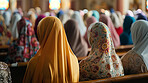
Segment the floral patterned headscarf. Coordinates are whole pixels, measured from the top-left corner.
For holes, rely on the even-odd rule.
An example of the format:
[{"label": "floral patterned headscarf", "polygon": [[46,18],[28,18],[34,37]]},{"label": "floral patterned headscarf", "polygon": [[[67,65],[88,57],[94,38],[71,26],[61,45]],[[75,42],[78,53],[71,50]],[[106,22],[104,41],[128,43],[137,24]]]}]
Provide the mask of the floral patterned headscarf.
[{"label": "floral patterned headscarf", "polygon": [[10,70],[7,64],[3,62],[0,62],[0,83],[12,83],[11,79],[11,75]]},{"label": "floral patterned headscarf", "polygon": [[80,62],[80,79],[81,81],[86,80],[93,80],[97,79],[113,77],[121,76],[125,75],[123,73],[123,69],[122,64],[119,57],[118,56],[115,52],[115,49],[112,41],[111,34],[108,27],[103,23],[102,22],[98,22],[93,24],[89,27],[88,36],[89,42],[92,48],[90,53],[88,57]]}]

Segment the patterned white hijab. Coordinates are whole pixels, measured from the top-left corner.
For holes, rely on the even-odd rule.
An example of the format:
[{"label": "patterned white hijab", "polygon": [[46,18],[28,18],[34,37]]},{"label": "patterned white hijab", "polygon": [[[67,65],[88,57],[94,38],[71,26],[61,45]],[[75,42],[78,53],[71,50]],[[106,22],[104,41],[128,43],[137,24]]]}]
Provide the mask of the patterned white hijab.
[{"label": "patterned white hijab", "polygon": [[144,20],[140,20],[138,21],[137,21],[132,25],[131,30],[132,38],[134,46],[133,49],[137,54],[141,56],[145,63],[147,67],[148,70],[148,22]]}]

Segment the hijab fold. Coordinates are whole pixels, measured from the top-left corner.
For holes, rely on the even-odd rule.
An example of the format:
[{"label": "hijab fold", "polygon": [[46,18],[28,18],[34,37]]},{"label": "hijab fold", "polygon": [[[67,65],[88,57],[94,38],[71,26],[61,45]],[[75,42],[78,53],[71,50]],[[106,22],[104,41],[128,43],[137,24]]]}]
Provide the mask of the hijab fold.
[{"label": "hijab fold", "polygon": [[37,33],[40,45],[40,48],[36,55],[31,59],[27,68],[24,78],[23,82],[26,83],[43,83],[41,82],[48,83],[59,83],[78,82],[79,78],[79,68],[78,61],[76,57],[73,53],[70,47],[66,37],[65,31],[61,22],[58,18],[54,17],[44,17],[39,24],[37,29]]},{"label": "hijab fold", "polygon": [[86,42],[82,36],[81,36],[78,26],[78,24],[75,20],[71,19],[67,21],[64,25],[65,30],[67,37],[67,38],[72,49],[76,56],[79,57],[87,56],[88,51],[88,47]]}]

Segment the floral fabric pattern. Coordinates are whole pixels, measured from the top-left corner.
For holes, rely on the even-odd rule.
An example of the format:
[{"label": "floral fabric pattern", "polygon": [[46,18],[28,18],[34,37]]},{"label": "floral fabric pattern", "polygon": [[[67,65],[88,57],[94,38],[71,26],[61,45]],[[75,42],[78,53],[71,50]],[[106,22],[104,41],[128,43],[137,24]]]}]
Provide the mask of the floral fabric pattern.
[{"label": "floral fabric pattern", "polygon": [[122,64],[120,59],[116,53],[115,54],[115,49],[112,41],[111,36],[109,29],[104,23],[100,22],[93,24],[92,27],[89,27],[88,36],[89,42],[92,48],[90,53],[88,57],[80,62],[80,81],[92,80],[106,78],[112,77],[123,76],[124,74]]},{"label": "floral fabric pattern", "polygon": [[[18,25],[19,27],[18,26],[19,37],[16,41],[11,48],[13,51],[11,51],[12,53],[11,52],[11,57],[13,57],[13,61],[11,62],[28,62],[31,58],[32,57],[35,55],[39,48],[39,44],[36,38],[34,31],[32,27],[32,25],[29,20],[23,18],[18,22]],[[21,25],[19,25],[19,24],[23,24]]]}]

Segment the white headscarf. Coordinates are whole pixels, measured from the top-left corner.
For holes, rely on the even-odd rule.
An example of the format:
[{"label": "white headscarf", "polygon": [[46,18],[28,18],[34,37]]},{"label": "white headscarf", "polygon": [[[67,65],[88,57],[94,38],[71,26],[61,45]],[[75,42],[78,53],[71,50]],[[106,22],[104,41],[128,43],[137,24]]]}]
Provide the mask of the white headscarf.
[{"label": "white headscarf", "polygon": [[83,20],[79,12],[77,11],[76,10],[72,16],[72,18],[76,20],[78,23],[79,28],[80,30],[81,36],[84,36],[86,32],[87,29],[85,25],[84,24]]},{"label": "white headscarf", "polygon": [[21,18],[21,15],[17,13],[13,15],[12,18],[10,26],[10,30],[12,34],[12,35],[14,38],[18,38],[18,34],[17,23]]},{"label": "white headscarf", "polygon": [[141,56],[145,63],[147,67],[148,70],[148,22],[144,20],[140,20],[138,21],[137,21],[132,25],[131,30],[134,47],[133,50],[139,55]]},{"label": "white headscarf", "polygon": [[115,28],[119,28],[120,26],[120,21],[116,13],[115,12],[110,14],[112,15],[110,17],[115,27]]}]

